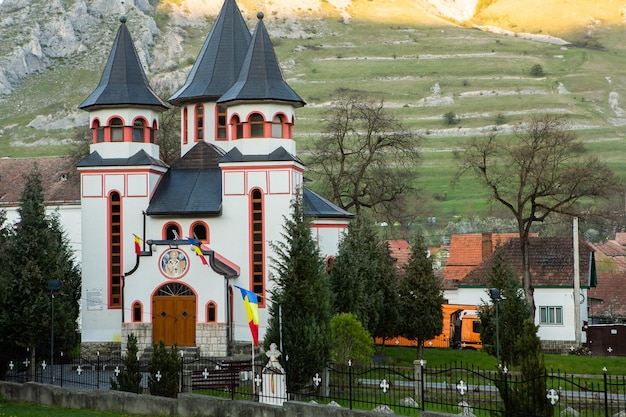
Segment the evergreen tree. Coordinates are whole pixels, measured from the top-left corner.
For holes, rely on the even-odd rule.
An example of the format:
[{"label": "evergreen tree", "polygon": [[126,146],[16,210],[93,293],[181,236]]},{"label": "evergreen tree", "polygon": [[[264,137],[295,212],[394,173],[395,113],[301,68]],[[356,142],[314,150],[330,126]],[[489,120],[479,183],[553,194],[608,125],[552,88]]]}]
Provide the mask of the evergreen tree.
[{"label": "evergreen tree", "polygon": [[[297,196],[293,203],[290,217],[285,219],[281,241],[270,243],[276,254],[274,261],[272,277],[276,284],[271,293],[272,299],[269,310],[270,316],[264,343],[267,350],[272,342],[279,344],[282,336],[283,357],[288,358],[284,365],[286,372],[288,388],[290,392],[296,391],[308,384],[312,377],[330,360],[332,346],[330,324],[332,313],[332,294],[328,277],[324,270],[324,264],[310,230],[310,223],[304,214],[304,207],[301,197]],[[282,327],[279,322],[279,314],[282,318]]]},{"label": "evergreen tree", "polygon": [[126,355],[123,359],[123,367],[115,378],[111,377],[110,381],[111,387],[114,390],[136,393],[141,393],[141,385],[142,375],[139,368],[137,339],[135,335],[131,333],[127,337],[127,350]]},{"label": "evergreen tree", "polygon": [[400,334],[410,340],[418,341],[417,359],[421,359],[423,355],[423,347],[425,341],[433,338],[442,332],[443,322],[442,304],[444,303],[443,293],[439,279],[434,274],[431,260],[427,255],[427,249],[422,236],[418,235],[416,240],[412,247],[412,252],[400,281],[400,293],[399,310],[401,315]]},{"label": "evergreen tree", "polygon": [[547,387],[546,370],[540,340],[537,334],[537,328],[532,319],[524,319],[523,328],[516,341],[516,349],[519,354],[518,358],[520,374],[519,378],[505,379],[509,376],[504,374],[504,368],[499,368],[500,377],[496,384],[503,401],[503,409],[500,414],[507,416],[553,416],[553,407],[546,397]]},{"label": "evergreen tree", "polygon": [[153,345],[153,351],[149,365],[149,370],[150,374],[148,378],[148,383],[150,394],[160,396],[176,398],[179,390],[179,376],[180,364],[176,344],[169,349],[165,345],[161,339],[158,345]]},{"label": "evergreen tree", "polygon": [[395,336],[393,323],[397,322],[397,295],[395,284],[397,280],[394,261],[392,257],[387,243],[379,238],[371,223],[358,219],[349,225],[347,234],[340,244],[330,275],[333,292],[336,296],[334,306],[335,313],[352,313],[373,336]]},{"label": "evergreen tree", "polygon": [[511,267],[504,262],[501,255],[497,254],[488,277],[490,287],[498,290],[499,299],[494,298],[496,294],[488,291],[490,303],[481,306],[479,310],[479,316],[481,320],[481,339],[485,350],[490,354],[497,357],[498,351],[503,365],[516,366],[519,353],[516,346],[517,338],[522,333],[525,319],[531,313],[531,306],[525,297],[519,281]]},{"label": "evergreen tree", "polygon": [[[76,266],[66,238],[61,229],[58,218],[51,216],[46,216],[41,176],[36,166],[27,176],[18,211],[20,219],[13,227],[4,226],[0,262],[3,266],[0,277],[0,326],[3,330],[0,334],[0,341],[28,349],[31,355],[31,376],[34,369],[36,354],[46,357],[50,347],[52,302],[54,302],[55,316],[54,325],[55,351],[68,350],[76,346],[78,339],[77,333],[78,301],[80,294],[80,271]],[[59,280],[61,285],[60,290],[53,298],[47,287],[48,281],[54,279]]]}]

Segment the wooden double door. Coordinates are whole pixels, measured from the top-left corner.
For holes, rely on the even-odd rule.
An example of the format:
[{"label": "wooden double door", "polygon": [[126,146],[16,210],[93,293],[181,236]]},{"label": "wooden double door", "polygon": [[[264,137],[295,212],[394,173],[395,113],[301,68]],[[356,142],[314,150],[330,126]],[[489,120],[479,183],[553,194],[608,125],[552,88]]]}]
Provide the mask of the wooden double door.
[{"label": "wooden double door", "polygon": [[152,304],[152,334],[153,342],[158,344],[160,340],[163,340],[166,346],[195,346],[196,320],[196,296],[189,288],[181,284],[167,284],[159,289],[153,297]]}]

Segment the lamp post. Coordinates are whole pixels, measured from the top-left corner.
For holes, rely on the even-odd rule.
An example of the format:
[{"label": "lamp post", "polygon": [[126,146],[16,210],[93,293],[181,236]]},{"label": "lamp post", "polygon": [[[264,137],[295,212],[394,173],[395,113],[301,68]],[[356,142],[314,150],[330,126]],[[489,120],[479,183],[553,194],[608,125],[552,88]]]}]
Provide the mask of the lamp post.
[{"label": "lamp post", "polygon": [[54,384],[54,369],[53,364],[54,364],[53,360],[54,350],[54,292],[60,290],[60,281],[57,279],[48,280],[47,288],[50,292],[51,298],[51,348],[50,366],[52,375],[51,380]]},{"label": "lamp post", "polygon": [[500,352],[499,329],[499,303],[501,298],[499,289],[495,288],[490,288],[489,291],[490,296],[495,303],[496,311],[496,354],[498,365],[500,365]]}]

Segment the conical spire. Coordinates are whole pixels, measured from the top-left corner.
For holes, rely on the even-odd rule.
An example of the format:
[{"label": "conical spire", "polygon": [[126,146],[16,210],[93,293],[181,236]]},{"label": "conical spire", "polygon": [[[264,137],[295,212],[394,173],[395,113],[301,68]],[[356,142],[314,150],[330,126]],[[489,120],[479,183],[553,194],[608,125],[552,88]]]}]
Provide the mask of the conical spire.
[{"label": "conical spire", "polygon": [[263,23],[263,13],[259,12],[257,16],[259,20],[252,36],[252,39],[236,83],[217,101],[221,103],[239,100],[274,100],[292,102],[294,106],[300,107],[306,103],[291,88],[284,79],[268,33]]},{"label": "conical spire", "polygon": [[120,19],[121,24],[118,31],[111,51],[98,86],[91,94],[79,107],[87,111],[103,107],[137,106],[150,107],[158,111],[163,111],[170,107],[157,96],[151,88],[142,67],[131,36],[125,24],[126,19],[123,15]]},{"label": "conical spire", "polygon": [[198,101],[204,99],[215,100],[230,88],[236,79],[248,48],[251,36],[235,0],[226,0],[207,38],[185,83],[169,100],[172,104],[179,104],[187,100]]}]

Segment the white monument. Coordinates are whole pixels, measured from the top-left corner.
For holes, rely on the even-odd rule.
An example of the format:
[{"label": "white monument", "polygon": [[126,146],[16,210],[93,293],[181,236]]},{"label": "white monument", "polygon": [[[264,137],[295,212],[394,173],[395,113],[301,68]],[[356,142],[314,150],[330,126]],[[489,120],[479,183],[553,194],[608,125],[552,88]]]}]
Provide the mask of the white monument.
[{"label": "white monument", "polygon": [[269,351],[265,352],[269,359],[262,372],[262,389],[259,393],[259,402],[267,404],[278,405],[282,406],[282,405],[287,399],[286,379],[285,372],[278,360],[281,353],[277,348],[276,343],[271,343]]}]

